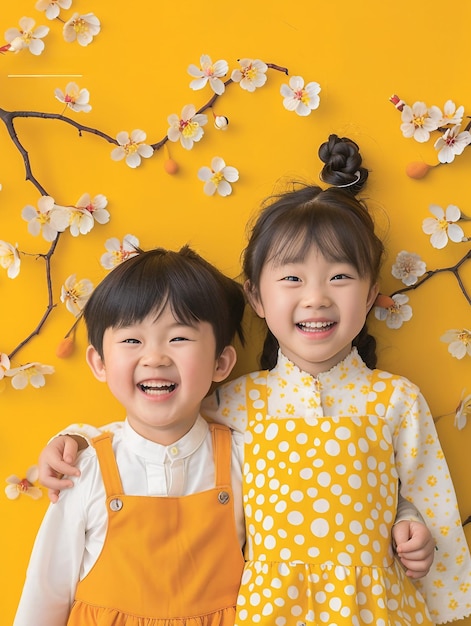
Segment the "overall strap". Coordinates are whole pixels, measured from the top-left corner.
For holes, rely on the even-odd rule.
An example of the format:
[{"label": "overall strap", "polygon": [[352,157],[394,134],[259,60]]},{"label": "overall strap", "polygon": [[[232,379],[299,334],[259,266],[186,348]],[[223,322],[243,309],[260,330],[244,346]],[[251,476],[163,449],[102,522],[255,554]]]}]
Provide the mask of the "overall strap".
[{"label": "overall strap", "polygon": [[232,437],[230,429],[224,425],[210,422],[209,426],[212,436],[214,462],[215,464],[215,487],[219,487],[231,485],[231,463]]},{"label": "overall strap", "polygon": [[112,434],[108,433],[104,433],[92,439],[92,444],[96,451],[100,467],[107,498],[113,495],[119,494],[123,494],[123,488],[116,461],[112,446]]}]

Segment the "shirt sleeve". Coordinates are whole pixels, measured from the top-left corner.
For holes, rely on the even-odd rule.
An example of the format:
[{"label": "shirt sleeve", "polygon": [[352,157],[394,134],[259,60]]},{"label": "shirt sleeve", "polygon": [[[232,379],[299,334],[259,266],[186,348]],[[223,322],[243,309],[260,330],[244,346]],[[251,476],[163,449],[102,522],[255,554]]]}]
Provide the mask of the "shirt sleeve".
[{"label": "shirt sleeve", "polygon": [[81,436],[87,441],[88,445],[91,445],[91,440],[95,437],[105,432],[115,433],[122,429],[125,421],[120,421],[107,424],[107,425],[99,427],[83,423],[76,423],[68,426],[52,437],[49,441],[51,441],[57,437],[63,435],[70,435]]},{"label": "shirt sleeve", "polygon": [[[93,468],[98,464],[91,457],[95,452],[87,450],[82,456],[80,466],[82,474],[76,479],[74,488],[63,492],[58,502],[49,506],[44,517],[35,540],[27,570],[25,582],[13,626],[66,626],[75,593],[76,585],[93,564],[99,552],[99,548],[94,549],[94,541],[99,546],[102,542],[106,529],[101,516],[88,515],[88,508],[96,509],[96,501],[104,499],[104,493],[92,492],[100,474]],[[88,561],[85,570],[86,557]]]},{"label": "shirt sleeve", "polygon": [[471,613],[471,559],[461,522],[457,499],[447,463],[439,441],[433,419],[427,403],[416,387],[405,379],[397,384],[388,409],[388,416],[394,424],[393,432],[394,446],[402,496],[417,507],[437,543],[437,551],[430,572],[422,579],[415,581],[425,598],[433,621],[438,624],[461,619]]}]

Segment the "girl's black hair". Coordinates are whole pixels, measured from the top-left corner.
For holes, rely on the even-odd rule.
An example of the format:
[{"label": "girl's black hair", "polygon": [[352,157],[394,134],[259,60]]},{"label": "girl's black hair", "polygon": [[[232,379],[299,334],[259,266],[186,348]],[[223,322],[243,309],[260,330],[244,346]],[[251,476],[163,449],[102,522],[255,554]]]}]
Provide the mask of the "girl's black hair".
[{"label": "girl's black hair", "polygon": [[95,289],[83,310],[89,340],[103,359],[103,337],[107,328],[118,328],[140,322],[150,314],[159,315],[167,304],[178,321],[189,324],[200,321],[210,323],[214,331],[217,356],[231,343],[236,333],[243,344],[242,318],[245,306],[245,299],[241,285],[223,274],[186,245],[180,251],[174,251],[158,248],[147,251],[136,250],[137,254],[126,260],[112,270]]},{"label": "girl's black hair", "polygon": [[[375,233],[373,221],[365,205],[356,198],[355,194],[362,189],[368,177],[368,170],[362,166],[362,161],[357,144],[349,139],[330,134],[328,141],[322,144],[318,154],[325,164],[320,179],[335,186],[323,190],[318,186],[297,184],[294,189],[269,200],[256,220],[243,255],[243,268],[249,289],[255,296],[258,292],[261,272],[267,262],[284,263],[301,261],[313,246],[317,247],[325,257],[334,261],[351,263],[362,277],[368,277],[373,285],[378,279],[384,248],[383,244]],[[368,333],[365,325],[353,343],[368,366],[372,368],[376,366],[376,340]],[[278,342],[268,329],[261,359],[261,367],[268,369],[274,368],[277,359]]]}]

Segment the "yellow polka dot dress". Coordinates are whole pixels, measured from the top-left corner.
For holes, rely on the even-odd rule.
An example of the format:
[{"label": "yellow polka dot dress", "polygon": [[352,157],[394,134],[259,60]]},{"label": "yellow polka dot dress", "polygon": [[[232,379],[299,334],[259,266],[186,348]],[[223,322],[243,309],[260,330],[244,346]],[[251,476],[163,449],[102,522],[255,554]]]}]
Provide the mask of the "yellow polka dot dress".
[{"label": "yellow polka dot dress", "polygon": [[[471,561],[461,525],[454,491],[428,408],[416,387],[404,378],[367,368],[355,350],[341,363],[315,379],[280,354],[276,368],[269,372],[258,372],[229,383],[219,390],[218,420],[225,417],[227,424],[245,432],[244,461],[244,501],[247,533],[246,564],[239,593],[236,626],[372,625],[379,626],[424,626],[456,620],[471,613]],[[404,573],[391,547],[391,529],[395,520],[399,485],[403,496],[416,504],[439,545],[433,568],[426,578],[415,585]]]}]

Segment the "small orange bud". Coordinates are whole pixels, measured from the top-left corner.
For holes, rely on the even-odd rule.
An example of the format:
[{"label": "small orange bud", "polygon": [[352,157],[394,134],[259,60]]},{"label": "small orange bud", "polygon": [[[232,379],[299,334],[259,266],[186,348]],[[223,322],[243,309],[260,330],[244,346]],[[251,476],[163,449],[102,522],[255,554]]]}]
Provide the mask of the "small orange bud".
[{"label": "small orange bud", "polygon": [[56,356],[59,358],[67,358],[71,356],[74,351],[75,345],[75,341],[72,335],[63,339],[59,344],[56,350]]},{"label": "small orange bud", "polygon": [[179,168],[178,164],[172,159],[170,158],[164,162],[164,169],[169,175],[173,175],[177,173]]},{"label": "small orange bud", "polygon": [[433,166],[423,162],[411,162],[406,167],[406,173],[410,178],[415,179],[420,179],[426,176],[429,171]]},{"label": "small orange bud", "polygon": [[387,295],[383,294],[378,294],[378,295],[375,300],[374,305],[382,308],[386,308],[394,307],[395,305],[393,298]]}]

